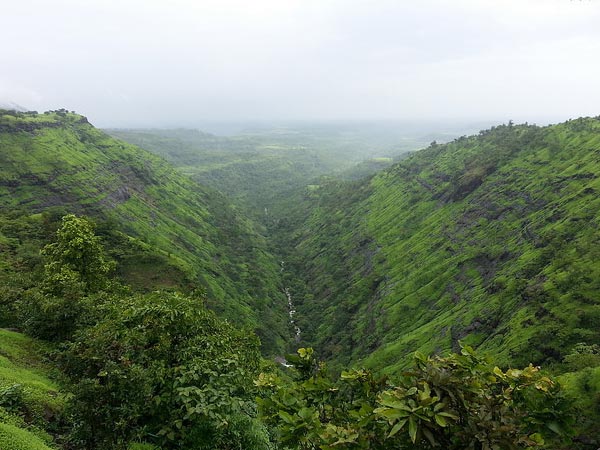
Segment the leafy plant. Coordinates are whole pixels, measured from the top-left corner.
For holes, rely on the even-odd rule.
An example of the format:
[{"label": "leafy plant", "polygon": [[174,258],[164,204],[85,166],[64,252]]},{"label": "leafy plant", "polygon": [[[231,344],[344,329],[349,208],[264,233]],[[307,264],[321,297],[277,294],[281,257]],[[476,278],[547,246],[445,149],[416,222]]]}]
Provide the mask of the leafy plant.
[{"label": "leafy plant", "polygon": [[23,407],[23,385],[16,383],[9,386],[0,389],[0,406],[11,412],[19,412]]},{"label": "leafy plant", "polygon": [[45,285],[46,292],[56,295],[68,296],[73,290],[77,291],[81,287],[85,293],[98,291],[104,288],[108,282],[108,275],[115,267],[115,262],[107,259],[99,237],[95,235],[93,222],[83,217],[78,217],[72,214],[68,214],[62,218],[61,225],[56,233],[56,241],[45,246],[41,252],[47,259],[44,269],[46,274]]},{"label": "leafy plant", "polygon": [[291,358],[299,368],[297,381],[287,383],[274,374],[263,374],[254,382],[265,392],[259,402],[262,418],[276,427],[280,441],[290,448],[332,450],[338,448],[386,449],[390,448],[509,449],[543,447],[544,439],[559,440],[565,437],[569,419],[568,406],[562,399],[558,384],[531,365],[522,370],[510,369],[503,371],[465,346],[460,354],[453,354],[447,357],[426,357],[416,353],[412,367],[394,384],[385,378],[377,379],[367,370],[343,371],[337,381],[333,381],[322,364],[309,373],[306,368],[315,366],[312,351],[300,348],[296,358]]},{"label": "leafy plant", "polygon": [[111,282],[108,275],[115,268],[115,263],[107,258],[99,238],[94,232],[93,223],[88,219],[71,215],[67,215],[62,218],[61,224],[56,233],[56,240],[43,248],[41,252],[45,259],[44,274],[39,287],[32,287],[24,292],[18,304],[20,319],[26,330],[33,336],[54,341],[68,340],[83,323],[94,323],[94,302],[100,302]]}]

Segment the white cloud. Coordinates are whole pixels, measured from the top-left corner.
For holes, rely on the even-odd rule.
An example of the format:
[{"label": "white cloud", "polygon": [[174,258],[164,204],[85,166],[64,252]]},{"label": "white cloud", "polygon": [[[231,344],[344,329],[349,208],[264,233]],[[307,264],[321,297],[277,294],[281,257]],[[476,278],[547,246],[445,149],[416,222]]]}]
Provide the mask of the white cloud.
[{"label": "white cloud", "polygon": [[595,1],[543,0],[478,1],[474,0],[422,0],[416,3],[385,0],[171,0],[75,1],[22,0],[4,5],[0,21],[0,38],[5,44],[0,52],[0,64],[4,69],[0,94],[9,100],[35,104],[37,109],[64,107],[81,111],[101,125],[127,125],[129,121],[139,123],[199,119],[281,118],[458,117],[496,118],[516,117],[532,121],[545,117],[569,117],[581,114],[598,114],[600,65],[598,61],[600,38],[600,3]]}]

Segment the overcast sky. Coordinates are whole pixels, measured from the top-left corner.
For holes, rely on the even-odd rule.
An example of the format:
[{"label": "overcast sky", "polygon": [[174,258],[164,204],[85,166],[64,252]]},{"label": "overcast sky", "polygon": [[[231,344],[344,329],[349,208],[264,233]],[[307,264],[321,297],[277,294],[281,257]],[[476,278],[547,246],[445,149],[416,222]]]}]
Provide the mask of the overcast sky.
[{"label": "overcast sky", "polygon": [[600,0],[364,0],[51,0],[2,1],[0,12],[0,102],[11,101],[39,111],[63,107],[82,113],[98,126],[154,126],[193,125],[202,121],[324,119],[454,119],[544,122],[600,113]]}]

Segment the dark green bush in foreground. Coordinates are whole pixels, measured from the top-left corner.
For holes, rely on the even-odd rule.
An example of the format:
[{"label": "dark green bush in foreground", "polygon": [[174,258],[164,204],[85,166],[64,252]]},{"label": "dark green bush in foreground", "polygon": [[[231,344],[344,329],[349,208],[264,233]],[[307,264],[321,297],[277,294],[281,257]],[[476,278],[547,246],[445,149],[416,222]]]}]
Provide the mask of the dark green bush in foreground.
[{"label": "dark green bush in foreground", "polygon": [[[259,365],[259,342],[253,334],[235,329],[204,308],[198,300],[172,293],[155,293],[149,295],[126,298],[104,306],[104,319],[97,324],[80,331],[64,353],[62,359],[64,371],[75,381],[72,414],[76,419],[74,440],[87,448],[120,448],[133,439],[157,442],[162,449],[176,448],[197,449],[204,448],[201,437],[209,438],[212,446],[222,437],[230,435],[236,423],[245,423],[234,438],[239,442],[252,438],[244,435],[258,425],[252,417],[254,408],[249,393]],[[216,446],[211,448],[233,448]]]},{"label": "dark green bush in foreground", "polygon": [[300,349],[297,356],[289,358],[296,368],[297,381],[286,383],[273,374],[261,374],[256,383],[264,392],[260,407],[262,418],[275,427],[282,443],[293,449],[419,449],[437,448],[450,449],[509,449],[545,447],[545,441],[560,441],[569,418],[558,385],[531,365],[522,370],[512,369],[503,371],[476,354],[467,346],[460,353],[444,357],[427,357],[417,354],[409,371],[395,384],[386,379],[376,379],[371,372],[364,370],[343,371],[337,382],[328,377],[324,366],[316,362],[312,355],[312,349]]}]

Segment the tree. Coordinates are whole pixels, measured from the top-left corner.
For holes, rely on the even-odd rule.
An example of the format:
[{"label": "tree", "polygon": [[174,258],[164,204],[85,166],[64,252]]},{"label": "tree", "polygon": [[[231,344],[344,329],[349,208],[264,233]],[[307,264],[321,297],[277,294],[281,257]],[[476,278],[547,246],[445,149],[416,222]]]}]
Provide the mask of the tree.
[{"label": "tree", "polygon": [[26,331],[33,336],[52,341],[59,341],[70,339],[82,322],[93,323],[93,304],[106,295],[101,291],[109,286],[109,273],[114,269],[115,263],[107,259],[99,237],[95,235],[93,223],[85,218],[70,214],[63,217],[54,242],[47,245],[42,249],[41,254],[45,259],[44,274],[41,286],[30,289],[25,293],[18,307],[20,319]]},{"label": "tree", "polygon": [[70,289],[75,284],[81,283],[84,292],[95,292],[106,286],[108,279],[107,275],[114,269],[115,263],[106,258],[100,239],[94,232],[94,224],[86,218],[70,214],[63,217],[61,225],[56,234],[56,241],[45,246],[41,252],[48,260],[44,267],[46,276],[46,285],[49,292],[60,293],[64,289]]}]

